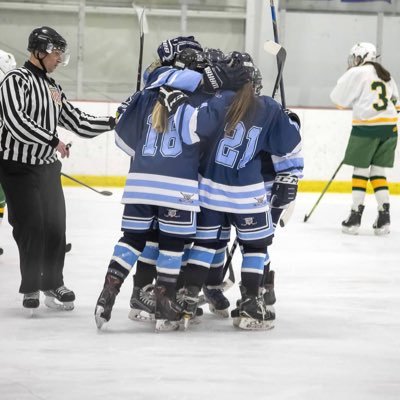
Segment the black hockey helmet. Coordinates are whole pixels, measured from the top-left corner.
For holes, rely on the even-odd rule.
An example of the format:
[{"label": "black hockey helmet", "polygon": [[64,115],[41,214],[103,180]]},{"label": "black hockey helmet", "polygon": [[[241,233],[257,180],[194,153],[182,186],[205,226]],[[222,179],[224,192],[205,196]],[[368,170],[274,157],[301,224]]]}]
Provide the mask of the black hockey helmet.
[{"label": "black hockey helmet", "polygon": [[241,52],[234,51],[226,55],[225,61],[229,64],[234,66],[238,65],[242,65],[247,72],[254,89],[255,95],[260,95],[262,87],[262,76],[260,70],[256,67],[250,54],[245,52],[241,53]]},{"label": "black hockey helmet", "polygon": [[203,54],[201,51],[196,50],[192,48],[185,48],[177,54],[174,60],[173,65],[177,68],[183,69],[186,68],[193,70],[200,70],[204,69],[205,65]]},{"label": "black hockey helmet", "polygon": [[45,53],[50,53],[54,50],[59,50],[64,53],[67,48],[67,43],[65,39],[58,33],[52,28],[45,26],[34,29],[29,36],[28,43],[28,51],[32,52],[37,51]]},{"label": "black hockey helmet", "polygon": [[204,57],[206,61],[209,65],[213,65],[222,61],[225,59],[225,55],[220,49],[210,48],[205,48],[203,52]]}]

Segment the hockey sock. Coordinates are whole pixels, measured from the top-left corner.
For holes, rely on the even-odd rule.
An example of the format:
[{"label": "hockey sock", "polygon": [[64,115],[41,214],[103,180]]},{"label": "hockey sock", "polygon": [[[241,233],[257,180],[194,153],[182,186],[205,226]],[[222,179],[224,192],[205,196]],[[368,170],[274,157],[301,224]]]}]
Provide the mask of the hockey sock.
[{"label": "hockey sock", "polygon": [[352,198],[353,202],[352,207],[353,210],[358,210],[358,206],[364,204],[364,201],[368,182],[369,172],[369,168],[354,168],[352,179]]},{"label": "hockey sock", "polygon": [[258,295],[260,285],[261,286],[264,269],[264,262],[266,258],[267,247],[261,248],[257,247],[247,244],[243,244],[243,258],[242,262],[241,273],[242,285],[246,288],[246,292],[251,295]]},{"label": "hockey sock", "polygon": [[264,268],[262,280],[261,286],[264,286],[266,283],[267,282],[270,269],[270,260],[268,252],[267,252],[264,263]]},{"label": "hockey sock", "polygon": [[191,249],[189,258],[187,266],[185,268],[185,286],[195,286],[201,288],[207,278],[209,272],[210,266],[213,261],[216,251],[217,243],[211,242],[210,243],[204,242],[196,242]]},{"label": "hockey sock", "polygon": [[152,283],[155,279],[157,274],[156,271],[156,266],[152,264],[150,264],[143,262],[140,258],[137,262],[136,272],[134,278],[134,286],[142,288],[147,285]]},{"label": "hockey sock", "polygon": [[219,285],[223,282],[224,276],[224,269],[223,271],[225,257],[226,245],[217,250],[212,261],[211,265],[206,281],[206,285],[214,286]]},{"label": "hockey sock", "polygon": [[171,287],[173,287],[175,292],[178,277],[180,272],[185,242],[184,238],[170,236],[160,232],[159,237],[159,254],[156,265],[157,271],[157,284],[159,284],[166,287],[167,293],[171,293]]},{"label": "hockey sock", "polygon": [[146,242],[146,236],[128,232],[124,232],[124,235],[115,246],[113,254],[108,268],[108,272],[114,275],[116,275],[123,279],[127,276],[143,250],[145,246]]},{"label": "hockey sock", "polygon": [[185,243],[183,256],[182,257],[182,261],[180,273],[178,277],[177,285],[177,289],[181,289],[184,285],[184,281],[185,271],[190,255],[190,253],[193,243],[192,241]]},{"label": "hockey sock", "polygon": [[377,201],[379,210],[383,210],[383,203],[389,203],[389,190],[384,167],[371,166],[370,181],[374,191],[375,197]]}]

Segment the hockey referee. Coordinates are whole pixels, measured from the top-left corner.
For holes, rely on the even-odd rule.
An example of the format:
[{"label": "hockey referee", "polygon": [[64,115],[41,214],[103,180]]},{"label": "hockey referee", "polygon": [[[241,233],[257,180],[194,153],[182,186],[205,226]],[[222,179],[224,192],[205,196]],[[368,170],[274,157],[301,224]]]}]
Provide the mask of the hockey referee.
[{"label": "hockey referee", "polygon": [[66,40],[52,28],[43,26],[32,31],[28,41],[29,60],[21,67],[10,71],[0,84],[0,180],[4,189],[8,206],[8,216],[19,251],[21,278],[20,292],[24,295],[23,306],[31,309],[39,307],[40,290],[44,292],[46,305],[54,308],[72,310],[74,306],[75,293],[64,286],[63,273],[66,241],[65,237],[66,223],[65,202],[60,178],[61,164],[57,156],[57,151],[63,158],[69,156],[69,147],[58,138],[57,125],[65,128],[82,137],[91,138],[114,128],[116,120],[111,116],[99,117],[88,115],[70,104],[60,86],[49,75],[60,65],[67,65],[69,56]]}]

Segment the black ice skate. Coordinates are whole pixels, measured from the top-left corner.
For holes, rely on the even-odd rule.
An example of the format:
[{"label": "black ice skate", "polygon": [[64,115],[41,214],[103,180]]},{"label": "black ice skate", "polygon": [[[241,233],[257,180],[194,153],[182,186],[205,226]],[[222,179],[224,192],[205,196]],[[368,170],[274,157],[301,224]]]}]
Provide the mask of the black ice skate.
[{"label": "black ice skate", "polygon": [[205,300],[209,305],[209,310],[214,314],[221,317],[225,318],[229,318],[229,311],[230,303],[228,299],[224,295],[222,289],[218,288],[214,288],[211,286],[203,286],[203,291]]},{"label": "black ice skate", "polygon": [[24,294],[23,301],[23,307],[29,309],[35,309],[39,307],[40,301],[39,302],[40,292],[38,291],[30,293],[28,293]]},{"label": "black ice skate", "polygon": [[382,210],[378,210],[378,216],[373,225],[373,227],[375,235],[382,235],[389,234],[390,232],[390,211],[389,213],[390,204],[385,202],[382,206]]},{"label": "black ice skate", "polygon": [[257,296],[245,294],[240,301],[237,308],[230,313],[233,319],[233,325],[244,330],[268,330],[274,327],[275,314],[267,309],[265,305],[264,298],[262,295]]},{"label": "black ice skate", "polygon": [[154,285],[150,284],[142,288],[134,287],[130,301],[130,308],[129,319],[136,321],[153,321],[155,318],[155,304]]},{"label": "black ice skate", "polygon": [[361,222],[362,215],[365,207],[364,205],[359,205],[357,210],[355,210],[351,209],[351,212],[349,216],[346,220],[342,222],[342,231],[343,233],[355,235],[358,234],[358,230],[360,226]]},{"label": "black ice skate", "polygon": [[266,309],[275,315],[275,310],[273,306],[275,304],[276,300],[275,292],[274,290],[274,286],[275,272],[271,270],[268,274],[266,282],[263,286],[262,289],[265,305],[266,305]]},{"label": "black ice skate", "polygon": [[112,309],[115,302],[116,297],[120,290],[123,280],[116,276],[108,273],[106,276],[104,285],[101,293],[97,301],[95,312],[95,318],[96,324],[98,329],[101,329],[104,323],[110,321]]},{"label": "black ice skate", "polygon": [[75,295],[73,291],[67,288],[63,285],[56,289],[45,291],[43,292],[45,296],[45,305],[50,308],[59,310],[63,310],[70,311],[74,309],[74,305]]},{"label": "black ice skate", "polygon": [[154,290],[156,301],[155,315],[156,321],[156,332],[161,331],[170,331],[179,329],[179,322],[182,317],[182,307],[176,302],[175,296],[169,297],[166,292],[166,288],[163,286],[157,285]]}]

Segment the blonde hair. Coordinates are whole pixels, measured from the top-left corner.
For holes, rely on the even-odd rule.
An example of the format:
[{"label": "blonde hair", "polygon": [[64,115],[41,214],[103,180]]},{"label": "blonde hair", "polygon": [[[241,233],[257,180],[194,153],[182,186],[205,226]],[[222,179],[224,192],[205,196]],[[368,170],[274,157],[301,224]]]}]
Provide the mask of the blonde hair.
[{"label": "blonde hair", "polygon": [[225,121],[226,127],[225,131],[227,136],[233,136],[234,129],[239,122],[245,120],[249,120],[253,115],[257,105],[257,97],[255,96],[253,86],[251,82],[248,82],[237,91],[234,97],[232,102],[229,107],[225,117]]},{"label": "blonde hair", "polygon": [[163,133],[167,130],[168,126],[168,116],[169,116],[167,108],[163,105],[157,100],[155,103],[152,113],[152,125],[156,132],[159,133]]}]

